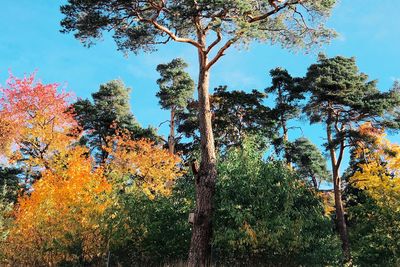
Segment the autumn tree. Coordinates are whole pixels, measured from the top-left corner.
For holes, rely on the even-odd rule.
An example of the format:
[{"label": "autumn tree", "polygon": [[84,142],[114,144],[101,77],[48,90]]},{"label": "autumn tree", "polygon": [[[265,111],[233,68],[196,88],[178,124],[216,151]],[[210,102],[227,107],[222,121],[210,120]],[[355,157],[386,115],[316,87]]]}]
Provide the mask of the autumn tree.
[{"label": "autumn tree", "polygon": [[326,160],[319,149],[312,143],[309,139],[301,137],[288,144],[287,151],[290,156],[291,161],[294,165],[295,168],[302,178],[307,181],[311,181],[314,188],[318,190],[320,185],[322,181],[328,181],[330,176],[327,166]]},{"label": "autumn tree", "polygon": [[372,264],[376,265],[395,266],[400,262],[400,255],[399,246],[397,241],[400,236],[400,223],[399,225],[400,212],[398,208],[400,203],[399,162],[400,146],[388,140],[383,129],[378,129],[372,126],[371,123],[364,123],[359,130],[367,138],[358,142],[358,146],[353,149],[352,156],[351,172],[348,179],[349,184],[346,196],[349,200],[348,211],[349,209],[349,222],[355,257],[355,263],[361,265],[368,265]]},{"label": "autumn tree", "polygon": [[199,116],[201,143],[201,161],[196,182],[197,192],[195,218],[192,241],[189,257],[189,266],[205,265],[210,253],[210,243],[212,232],[213,199],[217,172],[208,90],[211,69],[233,45],[243,46],[257,40],[269,43],[277,43],[286,48],[302,48],[329,40],[334,34],[323,25],[336,1],[332,0],[300,1],[296,0],[289,0],[275,8],[270,5],[270,1],[241,0],[223,1],[174,1],[170,0],[160,1],[152,1],[98,0],[94,1],[78,0],[71,0],[60,8],[65,17],[61,22],[64,33],[73,32],[76,38],[89,45],[101,37],[103,31],[112,31],[119,50],[127,52],[152,51],[156,49],[156,45],[165,44],[171,41],[189,44],[197,50],[199,67],[198,86]]},{"label": "autumn tree", "polygon": [[176,117],[177,113],[182,112],[186,106],[189,99],[193,98],[194,87],[194,83],[189,74],[185,70],[188,66],[186,62],[183,59],[177,58],[166,64],[160,64],[157,66],[157,70],[160,74],[161,78],[157,80],[160,90],[156,95],[159,99],[159,103],[163,109],[170,110],[170,132],[168,138],[168,145],[170,153],[175,153],[175,148],[176,140],[175,133]]},{"label": "autumn tree", "polygon": [[15,214],[15,220],[5,242],[5,252],[9,264],[16,265],[43,265],[95,263],[103,257],[107,250],[107,242],[105,212],[112,205],[111,188],[104,175],[102,168],[92,169],[91,159],[86,157],[87,149],[78,146],[53,162],[57,168],[52,170],[45,170],[42,174],[42,178],[34,184],[35,190],[29,195],[21,196],[18,201],[18,207]]},{"label": "autumn tree", "polygon": [[360,127],[360,132],[373,135],[374,139],[373,143],[360,142],[354,152],[354,156],[359,159],[355,173],[351,177],[349,181],[354,186],[359,189],[363,190],[371,197],[376,200],[378,204],[390,206],[394,208],[399,204],[400,198],[400,172],[399,174],[400,168],[400,146],[389,141],[382,130],[374,129],[370,123],[366,123]]},{"label": "autumn tree", "polygon": [[289,131],[290,127],[288,125],[289,120],[299,117],[301,112],[301,107],[299,101],[304,98],[299,85],[302,79],[292,77],[288,72],[288,71],[282,68],[275,68],[270,71],[270,75],[272,78],[272,86],[265,89],[266,93],[275,95],[275,105],[271,111],[272,117],[276,122],[278,128],[282,133],[282,135],[274,140],[275,145],[278,151],[283,148],[284,152],[284,156],[288,164],[292,163],[287,147],[289,143]]},{"label": "autumn tree", "polygon": [[116,136],[110,137],[108,142],[113,143],[107,150],[108,158],[106,162],[107,175],[114,180],[116,184],[134,185],[130,190],[142,190],[149,198],[153,198],[158,194],[169,195],[176,179],[182,175],[183,173],[179,165],[180,161],[179,157],[170,153],[155,143],[148,140],[136,140],[132,139],[128,131],[119,131]]},{"label": "autumn tree", "polygon": [[0,119],[5,121],[1,128],[5,127],[8,140],[5,144],[15,144],[17,149],[11,149],[11,147],[4,147],[5,154],[27,167],[27,171],[31,170],[35,167],[47,167],[52,158],[74,142],[77,128],[77,124],[69,110],[71,95],[65,92],[58,92],[58,84],[45,84],[35,80],[34,74],[21,78],[11,76],[7,83],[7,87],[1,88],[0,109]]},{"label": "autumn tree", "polygon": [[370,121],[376,127],[382,127],[382,125],[390,125],[394,128],[392,112],[399,103],[399,94],[392,90],[383,94],[376,88],[376,81],[369,81],[367,75],[359,71],[354,58],[347,58],[339,56],[331,58],[320,55],[317,63],[310,66],[304,81],[304,85],[307,92],[311,94],[310,98],[304,109],[310,120],[310,124],[320,123],[324,125],[326,130],[326,148],[330,155],[332,172],[332,182],[334,187],[335,205],[335,210],[337,226],[342,242],[344,255],[347,260],[350,258],[350,248],[345,213],[342,201],[342,190],[340,170],[344,157],[344,153],[346,148],[354,146],[361,136],[358,130],[359,126],[366,121]]},{"label": "autumn tree", "polygon": [[108,156],[106,149],[109,145],[107,141],[110,136],[115,136],[117,129],[126,129],[130,131],[132,135],[138,138],[152,136],[152,130],[148,130],[142,129],[134,117],[130,110],[129,97],[130,88],[127,88],[121,80],[114,80],[102,85],[101,84],[98,91],[92,94],[93,103],[88,99],[76,101],[73,105],[73,109],[75,117],[85,132],[82,140],[91,150],[96,155],[98,162],[103,163]]}]

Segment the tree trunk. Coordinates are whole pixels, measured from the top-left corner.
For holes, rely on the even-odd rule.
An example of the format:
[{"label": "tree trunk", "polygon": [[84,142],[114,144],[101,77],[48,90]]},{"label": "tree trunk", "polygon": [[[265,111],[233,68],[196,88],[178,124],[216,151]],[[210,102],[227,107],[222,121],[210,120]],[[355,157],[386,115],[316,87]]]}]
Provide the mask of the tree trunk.
[{"label": "tree trunk", "polygon": [[[350,247],[349,242],[347,225],[345,219],[345,214],[342,199],[341,185],[341,181],[339,173],[340,166],[338,164],[335,150],[331,145],[329,149],[331,158],[332,172],[332,180],[334,187],[335,212],[336,218],[336,223],[339,234],[342,244],[342,248],[343,252],[346,262],[350,260],[351,257],[350,252]],[[327,133],[328,145],[332,144],[332,132],[330,122],[327,125]],[[343,151],[340,152],[343,153]]]},{"label": "tree trunk", "polygon": [[350,261],[350,250],[347,225],[345,219],[345,214],[342,200],[341,187],[341,183],[338,171],[338,169],[337,169],[333,171],[334,194],[335,204],[336,223],[342,243],[342,248],[344,256],[346,261]]},{"label": "tree trunk", "polygon": [[174,106],[171,110],[170,121],[170,133],[168,137],[168,144],[169,152],[172,154],[176,153],[175,152],[175,109]]},{"label": "tree trunk", "polygon": [[206,266],[210,264],[212,229],[212,219],[214,207],[213,202],[217,172],[216,169],[216,160],[213,133],[212,129],[210,105],[208,89],[209,85],[209,70],[206,68],[208,59],[205,52],[199,51],[199,58],[200,66],[199,71],[198,92],[199,110],[198,114],[199,118],[199,125],[201,141],[201,161],[199,171],[195,174],[196,198],[196,207],[194,217],[193,228],[188,262],[188,266]]},{"label": "tree trunk", "polygon": [[316,191],[317,189],[318,191],[319,185],[318,187],[318,182],[315,176],[313,175],[311,175],[311,179],[314,187]]},{"label": "tree trunk", "polygon": [[281,120],[282,127],[283,133],[283,140],[284,150],[285,155],[284,155],[286,162],[291,169],[292,166],[292,160],[289,153],[288,152],[288,142],[289,140],[288,135],[288,131],[286,121],[282,115]]}]

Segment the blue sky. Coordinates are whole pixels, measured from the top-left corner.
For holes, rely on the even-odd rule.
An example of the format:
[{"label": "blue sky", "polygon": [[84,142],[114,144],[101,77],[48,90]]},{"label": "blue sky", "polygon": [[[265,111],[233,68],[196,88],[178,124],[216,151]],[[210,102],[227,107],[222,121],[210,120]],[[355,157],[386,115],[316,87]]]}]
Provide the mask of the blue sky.
[{"label": "blue sky", "polygon": [[[152,125],[156,126],[168,118],[168,114],[160,109],[155,94],[158,89],[156,82],[157,77],[156,64],[167,62],[176,57],[183,57],[190,65],[189,71],[194,78],[197,72],[196,61],[196,51],[192,47],[177,44],[161,47],[157,53],[125,56],[118,52],[112,38],[106,38],[90,49],[84,47],[70,35],[60,34],[59,22],[62,17],[59,11],[59,6],[67,1],[43,0],[20,0],[12,1],[0,0],[1,15],[0,22],[0,83],[4,84],[10,70],[18,76],[38,70],[37,77],[46,82],[57,82],[65,86],[79,97],[85,98],[98,89],[99,85],[113,79],[120,78],[132,89],[131,102],[133,112],[137,119],[143,126]],[[396,79],[400,78],[400,52],[399,48],[400,38],[400,19],[398,13],[400,9],[400,1],[388,0],[373,1],[357,0],[341,0],[328,22],[329,26],[335,29],[341,35],[329,45],[325,46],[320,50],[330,56],[340,55],[355,56],[361,70],[369,75],[371,79],[378,79],[380,88],[387,91]],[[278,65],[287,68],[292,75],[304,75],[308,66],[316,60],[317,51],[313,54],[294,53],[264,44],[252,44],[248,50],[239,51],[234,49],[229,51],[215,67],[211,75],[211,88],[220,85],[227,85],[231,89],[241,89],[245,90],[258,89],[262,90],[271,83],[267,72]],[[303,134],[319,144],[323,142],[323,132],[307,126]],[[167,133],[164,127],[160,132]]]}]

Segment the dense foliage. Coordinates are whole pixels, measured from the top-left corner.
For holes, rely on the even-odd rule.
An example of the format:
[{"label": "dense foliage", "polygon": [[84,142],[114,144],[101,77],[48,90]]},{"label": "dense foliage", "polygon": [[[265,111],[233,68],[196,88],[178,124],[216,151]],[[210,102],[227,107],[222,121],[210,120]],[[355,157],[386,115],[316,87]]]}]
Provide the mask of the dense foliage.
[{"label": "dense foliage", "polygon": [[[336,0],[241,1],[237,0],[196,1],[180,0],[147,1],[119,0],[68,0],[61,8],[63,33],[71,32],[88,47],[106,31],[111,32],[119,50],[126,52],[154,51],[158,46],[172,41],[189,44],[197,50],[199,71],[196,85],[187,71],[188,65],[181,57],[157,66],[159,90],[156,94],[161,108],[169,111],[169,122],[168,141],[154,127],[142,128],[132,112],[130,105],[130,89],[120,80],[113,80],[101,85],[88,99],[76,99],[57,84],[46,84],[36,79],[34,74],[19,78],[11,75],[4,86],[0,86],[0,266],[10,266],[224,266],[400,266],[400,146],[387,136],[400,130],[400,82],[395,82],[393,88],[384,90],[359,69],[353,57],[319,55],[317,61],[308,67],[304,77],[294,77],[283,66],[270,70],[271,84],[262,88],[233,90],[222,84],[209,93],[211,69],[232,46],[245,47],[254,41],[280,45],[284,48],[309,50],[313,45],[327,42],[336,34],[325,25]],[[322,130],[325,154],[315,136],[303,136],[303,120]],[[301,136],[291,134],[296,127]],[[198,96],[192,96],[197,86]]]},{"label": "dense foliage", "polygon": [[331,218],[324,213],[324,203],[321,197],[313,190],[294,172],[278,161],[266,162],[262,160],[262,150],[257,149],[254,143],[249,141],[244,143],[244,148],[231,150],[226,160],[219,165],[220,178],[217,188],[217,206],[215,223],[214,250],[216,262],[224,263],[250,265],[265,263],[275,266],[303,266],[335,264],[339,258],[340,250],[338,241],[333,231]]}]

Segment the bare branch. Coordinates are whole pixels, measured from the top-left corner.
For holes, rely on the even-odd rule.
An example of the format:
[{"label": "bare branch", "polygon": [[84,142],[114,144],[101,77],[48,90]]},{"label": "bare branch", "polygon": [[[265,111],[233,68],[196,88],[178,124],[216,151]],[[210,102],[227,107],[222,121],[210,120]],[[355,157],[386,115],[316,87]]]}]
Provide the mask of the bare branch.
[{"label": "bare branch", "polygon": [[206,53],[208,54],[222,39],[222,34],[220,30],[217,31],[217,37],[215,41],[214,39],[214,42],[210,44],[210,45],[207,49]]},{"label": "bare branch", "polygon": [[233,44],[239,39],[240,35],[241,34],[239,34],[234,37],[228,40],[219,50],[213,59],[207,64],[206,69],[207,70],[209,70],[223,55],[224,57],[224,52]]},{"label": "bare branch", "polygon": [[170,122],[170,120],[166,120],[162,122],[161,122],[158,127],[160,127],[165,123]]}]

